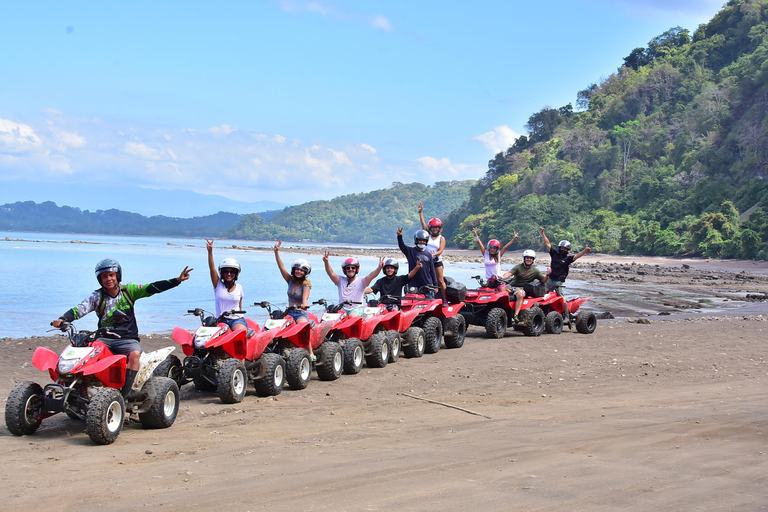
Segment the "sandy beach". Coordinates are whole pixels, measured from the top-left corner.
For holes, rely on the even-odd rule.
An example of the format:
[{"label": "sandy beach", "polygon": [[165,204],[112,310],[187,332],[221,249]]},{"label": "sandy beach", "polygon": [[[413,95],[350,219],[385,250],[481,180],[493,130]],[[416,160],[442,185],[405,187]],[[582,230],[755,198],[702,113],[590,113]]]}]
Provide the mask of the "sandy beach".
[{"label": "sandy beach", "polygon": [[[464,347],[398,362],[329,383],[313,379],[304,391],[284,390],[277,398],[258,398],[251,388],[242,404],[222,405],[215,394],[198,392],[190,385],[183,387],[181,409],[175,424],[167,430],[146,430],[136,423],[128,423],[114,445],[94,446],[79,423],[61,414],[45,420],[36,434],[17,438],[0,426],[2,497],[5,510],[139,509],[160,507],[164,510],[402,510],[765,510],[768,506],[768,300],[768,262],[687,260],[589,255],[575,264],[571,276],[589,282],[595,298],[585,305],[605,317],[591,336],[570,331],[533,338],[511,331],[501,340],[486,339],[484,329],[471,326]],[[46,384],[48,377],[31,366],[31,353],[39,344],[62,350],[63,337],[2,339],[0,395],[6,397],[16,382],[27,379]],[[143,337],[145,351],[174,344],[168,336]],[[473,257],[452,251],[449,258]]]}]

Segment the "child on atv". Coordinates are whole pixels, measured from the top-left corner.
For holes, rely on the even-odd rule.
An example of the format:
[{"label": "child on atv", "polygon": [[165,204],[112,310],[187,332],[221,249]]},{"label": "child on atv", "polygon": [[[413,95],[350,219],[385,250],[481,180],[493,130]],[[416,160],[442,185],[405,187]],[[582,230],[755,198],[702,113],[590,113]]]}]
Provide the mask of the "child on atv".
[{"label": "child on atv", "polygon": [[515,277],[513,284],[514,288],[513,293],[516,299],[515,304],[515,311],[512,320],[515,324],[519,321],[518,316],[522,307],[522,303],[526,295],[533,296],[537,295],[535,289],[531,283],[536,279],[545,284],[548,280],[551,269],[548,269],[546,275],[533,265],[536,255],[535,251],[528,249],[523,252],[523,263],[516,265],[511,271],[504,274],[503,278]]},{"label": "child on atv", "polygon": [[163,292],[175,287],[189,278],[189,274],[193,269],[185,267],[178,277],[142,285],[131,284],[121,285],[122,269],[119,263],[112,259],[104,259],[97,264],[95,270],[96,277],[101,287],[93,292],[78,305],[68,310],[57,319],[51,322],[52,327],[60,328],[63,322],[69,323],[95,310],[98,315],[98,328],[108,327],[114,338],[99,338],[114,354],[122,354],[127,356],[127,361],[125,382],[121,392],[124,398],[129,399],[129,395],[140,366],[141,347],[134,309],[134,302],[139,299]]},{"label": "child on atv", "polygon": [[551,257],[551,273],[547,288],[548,291],[555,290],[558,296],[563,296],[562,289],[568,274],[570,265],[575,261],[592,250],[588,245],[580,252],[574,255],[568,255],[572,244],[567,240],[560,240],[557,250],[553,248],[542,227],[539,228],[544,243]]},{"label": "child on atv", "polygon": [[363,308],[362,303],[365,290],[379,273],[384,265],[384,258],[380,258],[379,263],[376,269],[362,279],[357,279],[360,267],[359,261],[351,257],[346,259],[342,264],[343,276],[337,275],[330,266],[329,259],[330,252],[326,250],[323,257],[324,264],[326,272],[334,284],[337,286],[339,294],[339,303],[348,314],[350,316],[361,316]]},{"label": "child on atv", "polygon": [[[398,276],[399,264],[394,258],[386,258],[383,269],[385,276],[377,280],[372,287],[365,289],[365,294],[378,293],[383,300],[385,297],[402,298],[403,287],[411,280],[422,267],[421,261],[417,261],[414,269],[406,275]],[[387,303],[387,308],[390,310],[399,308],[399,304],[393,304]]]}]

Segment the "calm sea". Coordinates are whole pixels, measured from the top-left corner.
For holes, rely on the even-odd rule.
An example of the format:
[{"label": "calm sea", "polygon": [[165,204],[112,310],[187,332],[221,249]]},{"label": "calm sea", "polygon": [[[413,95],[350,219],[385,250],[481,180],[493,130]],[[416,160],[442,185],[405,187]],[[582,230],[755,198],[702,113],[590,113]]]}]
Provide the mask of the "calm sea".
[{"label": "calm sea", "polygon": [[[138,324],[141,333],[167,333],[177,326],[192,329],[199,325],[197,318],[185,315],[187,310],[199,307],[210,311],[214,310],[213,289],[210,280],[204,239],[107,236],[97,235],[0,232],[0,338],[49,335],[50,321],[57,318],[68,309],[76,305],[98,286],[94,273],[95,264],[103,258],[115,258],[123,267],[123,283],[143,284],[177,276],[186,265],[194,268],[190,279],[172,290],[136,302]],[[243,268],[239,282],[243,285],[245,296],[243,304],[248,316],[260,324],[266,319],[266,311],[251,304],[266,300],[283,307],[286,303],[286,285],[277,268],[272,251],[232,250],[232,244],[270,248],[274,243],[231,240],[217,241],[214,250],[216,264],[226,257],[236,258]],[[338,295],[336,288],[325,273],[321,256],[291,253],[291,247],[349,247],[350,255],[359,257],[363,276],[374,269],[378,262],[375,258],[355,255],[356,249],[373,249],[377,247],[331,244],[285,244],[280,252],[287,267],[298,257],[307,258],[313,267],[311,300],[323,298],[336,302]],[[469,277],[483,271],[479,264],[450,264],[445,273],[472,288],[475,284]],[[79,329],[94,329],[97,323],[93,312],[77,322]],[[331,257],[331,266],[340,274],[341,257]],[[400,274],[407,270],[406,260],[401,258]]]}]

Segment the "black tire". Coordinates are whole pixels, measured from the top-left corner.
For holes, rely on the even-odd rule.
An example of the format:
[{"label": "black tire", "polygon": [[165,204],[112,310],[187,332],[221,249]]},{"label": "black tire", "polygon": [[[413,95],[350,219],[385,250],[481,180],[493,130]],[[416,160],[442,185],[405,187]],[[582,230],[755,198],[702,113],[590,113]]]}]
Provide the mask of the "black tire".
[{"label": "black tire", "polygon": [[555,311],[551,311],[546,314],[545,319],[545,329],[546,333],[551,334],[560,334],[563,329],[563,317],[559,312]]},{"label": "black tire", "polygon": [[506,311],[501,308],[492,308],[486,317],[485,326],[486,332],[489,337],[498,339],[503,337],[505,334],[508,320]]},{"label": "black tire", "polygon": [[390,350],[386,331],[380,331],[375,333],[369,338],[367,342],[370,346],[370,354],[366,356],[366,363],[369,368],[383,368],[389,363],[389,354]]},{"label": "black tire", "polygon": [[322,351],[321,356],[321,361],[316,365],[316,369],[319,379],[325,381],[332,381],[338,379],[342,373],[344,365],[344,360],[341,347],[339,343],[334,341],[325,341],[321,346]]},{"label": "black tire", "polygon": [[426,345],[424,331],[418,327],[411,327],[404,333],[403,338],[404,339],[403,350],[405,357],[412,358],[418,358],[423,356]]},{"label": "black tire", "polygon": [[170,378],[175,381],[178,387],[181,387],[185,382],[184,375],[184,371],[179,358],[172,354],[171,354],[155,368],[153,372],[154,376]]},{"label": "black tire", "polygon": [[519,316],[523,326],[522,331],[524,335],[535,337],[540,336],[544,330],[544,323],[545,317],[543,312],[537,305],[522,311]]},{"label": "black tire", "polygon": [[30,381],[25,381],[17,384],[10,393],[5,408],[5,420],[7,428],[13,435],[20,436],[33,434],[40,426],[45,407],[42,387],[37,383]]},{"label": "black tire", "polygon": [[125,415],[125,406],[123,398],[119,391],[113,388],[101,388],[96,391],[90,402],[86,417],[86,432],[94,443],[104,445],[113,443],[119,435],[123,426]]},{"label": "black tire", "polygon": [[444,341],[447,349],[462,348],[466,334],[466,323],[465,318],[459,314],[452,317],[445,319],[443,325],[444,331]]},{"label": "black tire", "polygon": [[247,372],[243,362],[237,359],[226,359],[221,362],[218,375],[217,391],[220,398],[223,403],[228,404],[239,403],[244,399],[247,389],[248,380],[247,376]]},{"label": "black tire", "polygon": [[437,353],[440,349],[443,341],[443,328],[442,323],[439,318],[433,317],[427,317],[424,321],[422,328],[425,336],[425,352],[431,354]]},{"label": "black tire", "polygon": [[286,378],[289,385],[293,390],[298,390],[305,389],[309,382],[311,374],[311,365],[308,350],[299,348],[291,351],[287,360],[286,367]]},{"label": "black tire", "polygon": [[389,346],[389,363],[393,363],[397,361],[401,353],[402,341],[399,331],[391,330],[386,332],[387,342]]},{"label": "black tire", "polygon": [[586,312],[584,313],[578,313],[576,320],[576,328],[578,333],[585,334],[592,334],[596,330],[597,324],[597,315],[593,312]]},{"label": "black tire", "polygon": [[173,379],[166,377],[152,377],[144,384],[143,389],[151,403],[150,409],[146,412],[138,414],[140,421],[144,427],[152,429],[160,429],[170,427],[175,421],[179,408],[180,400],[179,393],[179,389],[176,383]]},{"label": "black tire", "polygon": [[344,341],[343,348],[343,374],[356,374],[360,372],[363,365],[365,354],[364,346],[360,340],[356,338],[349,338]]},{"label": "black tire", "polygon": [[272,353],[264,353],[261,357],[261,363],[264,367],[264,377],[255,381],[254,385],[257,395],[261,397],[271,396],[275,396],[280,394],[286,382],[286,363],[280,355]]}]

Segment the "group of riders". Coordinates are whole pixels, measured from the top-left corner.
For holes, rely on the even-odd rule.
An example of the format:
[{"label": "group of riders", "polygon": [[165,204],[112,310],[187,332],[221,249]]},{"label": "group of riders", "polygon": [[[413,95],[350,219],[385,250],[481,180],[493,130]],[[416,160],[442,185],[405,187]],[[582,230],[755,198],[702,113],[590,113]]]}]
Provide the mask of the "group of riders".
[{"label": "group of riders", "polygon": [[[433,300],[438,289],[444,305],[448,304],[442,254],[446,244],[440,219],[434,218],[426,222],[422,203],[418,208],[422,228],[414,233],[414,246],[407,246],[403,240],[403,227],[397,229],[398,246],[408,261],[409,273],[398,276],[399,264],[395,258],[380,258],[377,268],[359,279],[360,262],[351,256],[341,264],[342,275],[336,274],[329,262],[329,251],[325,252],[322,259],[328,276],[338,289],[339,305],[351,316],[359,316],[362,312],[364,294],[379,293],[381,297],[400,298],[404,288],[423,290]],[[113,353],[127,355],[126,380],[121,392],[126,399],[131,399],[131,389],[139,369],[141,349],[134,308],[134,301],[174,288],[189,278],[192,268],[185,267],[178,277],[142,285],[122,284],[122,268],[114,259],[104,259],[97,264],[95,272],[100,288],[51,323],[55,328],[78,319],[95,310],[98,315],[98,328],[108,328],[109,337],[100,338]],[[591,250],[588,245],[578,254],[570,255],[571,243],[564,239],[554,248],[541,227],[540,232],[551,258],[551,266],[544,273],[533,265],[537,254],[529,248],[523,252],[523,261],[507,272],[501,272],[501,258],[518,237],[518,233],[504,246],[496,239],[489,240],[486,247],[474,228],[475,240],[483,254],[486,280],[491,286],[506,290],[515,297],[515,312],[512,320],[516,323],[525,295],[535,295],[533,281],[538,280],[560,295],[571,264]],[[225,258],[216,268],[213,255],[213,240],[206,239],[210,276],[214,292],[216,314],[233,330],[248,329],[242,314],[231,312],[242,310],[243,288],[237,282],[242,266],[233,258]],[[287,285],[288,307],[285,312],[298,323],[310,321],[307,312],[311,287],[309,279],[312,267],[306,259],[296,259],[288,272],[279,253],[281,245],[279,240],[273,248],[277,265]],[[383,268],[384,276],[371,285]],[[316,360],[310,345],[310,359]]]}]

